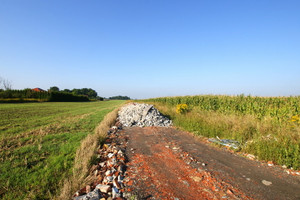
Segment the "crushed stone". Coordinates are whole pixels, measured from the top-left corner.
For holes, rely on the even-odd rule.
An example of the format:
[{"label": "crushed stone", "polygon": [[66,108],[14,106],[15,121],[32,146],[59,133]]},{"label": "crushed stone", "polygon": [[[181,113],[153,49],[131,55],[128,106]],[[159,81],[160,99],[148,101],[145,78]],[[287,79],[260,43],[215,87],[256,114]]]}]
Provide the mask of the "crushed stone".
[{"label": "crushed stone", "polygon": [[161,114],[153,105],[141,103],[132,103],[126,105],[120,109],[118,119],[123,126],[126,127],[132,127],[136,126],[141,127],[147,127],[151,126],[166,127],[172,126],[172,121],[166,117]]}]

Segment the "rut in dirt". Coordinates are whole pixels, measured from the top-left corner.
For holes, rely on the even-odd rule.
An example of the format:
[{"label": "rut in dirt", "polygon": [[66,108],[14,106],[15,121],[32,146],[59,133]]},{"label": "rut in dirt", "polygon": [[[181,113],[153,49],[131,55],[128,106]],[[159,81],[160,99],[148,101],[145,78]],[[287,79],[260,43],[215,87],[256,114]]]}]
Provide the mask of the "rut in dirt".
[{"label": "rut in dirt", "polygon": [[129,191],[138,199],[184,199],[186,200],[203,199],[300,199],[300,178],[285,174],[278,166],[269,167],[263,163],[256,161],[250,160],[222,149],[218,149],[198,140],[190,134],[172,128],[154,127],[133,127],[126,128],[120,132],[126,137],[128,142],[125,154],[127,155],[129,161],[127,164],[127,175],[130,180],[127,186]]}]

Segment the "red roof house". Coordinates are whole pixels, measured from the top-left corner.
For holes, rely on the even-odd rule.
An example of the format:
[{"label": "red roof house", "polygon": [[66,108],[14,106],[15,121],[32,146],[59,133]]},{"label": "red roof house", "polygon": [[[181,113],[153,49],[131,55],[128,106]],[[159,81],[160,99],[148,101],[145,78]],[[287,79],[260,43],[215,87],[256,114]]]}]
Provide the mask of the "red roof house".
[{"label": "red roof house", "polygon": [[46,91],[40,88],[35,88],[31,90],[33,90],[34,91],[39,92],[43,92]]}]

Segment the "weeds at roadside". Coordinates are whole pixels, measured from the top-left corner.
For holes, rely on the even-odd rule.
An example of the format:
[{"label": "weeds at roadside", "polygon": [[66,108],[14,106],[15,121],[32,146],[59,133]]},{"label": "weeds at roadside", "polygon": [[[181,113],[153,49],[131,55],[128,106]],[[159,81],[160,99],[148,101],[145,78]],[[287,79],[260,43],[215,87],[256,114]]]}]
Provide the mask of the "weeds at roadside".
[{"label": "weeds at roadside", "polygon": [[153,102],[145,101],[148,103],[154,104],[156,108],[158,108],[162,114],[169,116],[173,121],[174,125],[179,128],[187,131],[192,132],[196,135],[212,138],[220,137],[220,138],[237,140],[241,145],[240,151],[256,155],[261,160],[272,161],[277,164],[284,165],[298,169],[300,168],[300,135],[297,117],[292,118],[293,127],[290,126],[290,122],[274,123],[274,119],[267,117],[260,119],[252,115],[237,115],[232,113],[226,114],[214,111],[203,110],[195,105],[188,113],[180,114],[176,112],[176,107],[171,104],[169,104],[158,102]]}]

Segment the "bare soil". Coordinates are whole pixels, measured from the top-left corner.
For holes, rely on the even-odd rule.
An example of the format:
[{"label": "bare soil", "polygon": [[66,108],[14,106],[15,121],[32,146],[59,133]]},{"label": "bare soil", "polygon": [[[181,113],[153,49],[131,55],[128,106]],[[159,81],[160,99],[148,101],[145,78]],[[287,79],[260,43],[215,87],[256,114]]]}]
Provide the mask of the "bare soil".
[{"label": "bare soil", "polygon": [[268,199],[272,200],[279,199],[300,199],[300,178],[286,173],[278,166],[269,167],[264,163],[242,157],[227,150],[214,147],[203,141],[199,140],[188,133],[171,128],[147,127],[144,128],[135,127],[122,130],[120,140],[127,142],[126,154],[128,159],[127,167],[127,176],[126,190],[139,199],[172,199],[177,200],[182,199],[186,200],[205,199]]}]

